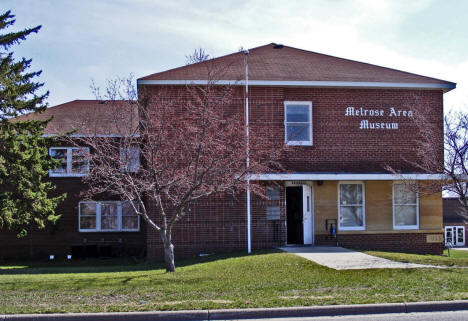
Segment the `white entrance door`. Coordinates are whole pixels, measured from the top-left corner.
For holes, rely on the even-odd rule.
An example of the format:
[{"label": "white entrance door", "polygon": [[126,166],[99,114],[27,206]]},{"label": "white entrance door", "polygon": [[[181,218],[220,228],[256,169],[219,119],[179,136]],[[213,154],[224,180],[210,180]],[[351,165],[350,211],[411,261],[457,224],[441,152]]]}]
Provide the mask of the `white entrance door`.
[{"label": "white entrance door", "polygon": [[304,244],[313,244],[313,210],[312,195],[311,186],[307,185],[303,185],[303,238]]},{"label": "white entrance door", "polygon": [[464,246],[465,244],[465,230],[463,226],[446,226],[445,229],[445,241],[446,245],[457,246]]}]

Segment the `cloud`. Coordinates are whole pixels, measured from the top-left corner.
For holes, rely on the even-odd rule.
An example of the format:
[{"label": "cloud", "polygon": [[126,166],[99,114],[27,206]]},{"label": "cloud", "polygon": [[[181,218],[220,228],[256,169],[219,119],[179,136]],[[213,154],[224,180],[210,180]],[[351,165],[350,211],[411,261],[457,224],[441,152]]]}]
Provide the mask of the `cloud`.
[{"label": "cloud", "polygon": [[[43,24],[43,29],[36,39],[27,41],[25,46],[20,46],[20,53],[33,59],[34,68],[44,69],[43,80],[51,90],[50,102],[54,104],[77,98],[92,98],[89,88],[91,78],[102,84],[109,78],[133,72],[137,77],[183,65],[185,55],[191,53],[195,47],[202,47],[216,57],[236,51],[241,46],[248,48],[274,42],[309,50],[366,62],[458,82],[458,89],[445,95],[447,107],[459,106],[468,94],[466,86],[468,61],[464,54],[465,38],[460,29],[467,30],[468,23],[464,18],[464,4],[448,5],[433,1],[397,1],[393,0],[283,1],[170,1],[138,0],[94,1],[90,0],[72,1],[30,1],[20,2],[4,0],[14,11],[21,26]],[[447,19],[434,19],[438,14],[443,15]]]}]

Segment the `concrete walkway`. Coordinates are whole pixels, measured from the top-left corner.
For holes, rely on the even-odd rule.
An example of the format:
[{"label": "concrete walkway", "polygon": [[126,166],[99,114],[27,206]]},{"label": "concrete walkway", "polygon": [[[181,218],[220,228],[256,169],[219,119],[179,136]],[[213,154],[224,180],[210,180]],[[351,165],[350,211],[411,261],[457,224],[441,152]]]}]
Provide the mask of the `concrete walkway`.
[{"label": "concrete walkway", "polygon": [[369,255],[340,247],[328,246],[287,246],[279,248],[282,250],[297,255],[321,265],[338,270],[362,269],[405,268],[442,268],[444,267],[420,264],[397,262],[382,258]]}]

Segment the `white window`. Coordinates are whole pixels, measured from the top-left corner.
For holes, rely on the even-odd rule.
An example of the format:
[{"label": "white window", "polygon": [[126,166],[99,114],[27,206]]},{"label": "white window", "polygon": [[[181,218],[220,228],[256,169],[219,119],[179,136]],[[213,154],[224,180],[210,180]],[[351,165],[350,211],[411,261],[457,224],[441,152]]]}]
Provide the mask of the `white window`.
[{"label": "white window", "polygon": [[51,147],[49,150],[49,154],[51,157],[60,161],[60,164],[55,168],[49,171],[49,177],[72,176],[78,177],[82,176],[86,176],[89,172],[89,160],[87,159],[87,155],[89,152],[89,148],[67,147]]},{"label": "white window", "polygon": [[393,185],[393,223],[394,229],[419,229],[419,205],[418,194],[416,191],[412,191],[407,184],[396,182]]},{"label": "white window", "polygon": [[285,140],[288,145],[312,145],[312,103],[307,101],[284,101],[284,108],[285,134]]},{"label": "white window", "polygon": [[[133,205],[125,201],[104,201],[98,202],[88,201],[79,202],[79,232],[104,232],[127,231],[139,231],[140,216],[133,210]],[[138,208],[137,204],[134,205]]]},{"label": "white window", "polygon": [[124,172],[136,172],[139,170],[140,164],[140,150],[139,146],[132,145],[134,146],[130,146],[122,147],[120,151],[121,163],[121,171]]},{"label": "white window", "polygon": [[361,182],[339,182],[339,189],[338,211],[339,221],[339,230],[365,230],[365,201],[364,184]]}]

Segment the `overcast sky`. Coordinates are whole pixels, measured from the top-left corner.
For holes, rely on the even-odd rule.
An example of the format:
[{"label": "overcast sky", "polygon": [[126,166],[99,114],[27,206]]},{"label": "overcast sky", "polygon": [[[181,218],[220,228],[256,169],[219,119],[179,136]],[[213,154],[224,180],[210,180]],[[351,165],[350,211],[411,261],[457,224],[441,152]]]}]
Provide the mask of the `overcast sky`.
[{"label": "overcast sky", "polygon": [[106,79],[134,74],[136,78],[185,64],[185,55],[192,53],[195,48],[202,47],[215,57],[237,51],[240,47],[251,48],[273,42],[304,49],[389,67],[456,82],[458,88],[444,95],[446,110],[468,107],[468,1],[460,0],[404,0],[343,0],[327,1],[309,0],[249,1],[197,0],[191,1],[163,0],[0,0],[0,8],[3,12],[11,9],[17,20],[13,30],[42,25],[40,33],[32,36],[24,43],[13,48],[17,57],[33,58],[33,69],[43,69],[41,80],[50,91],[49,102],[50,106],[76,99],[94,99],[90,86],[92,80],[104,87]]}]

